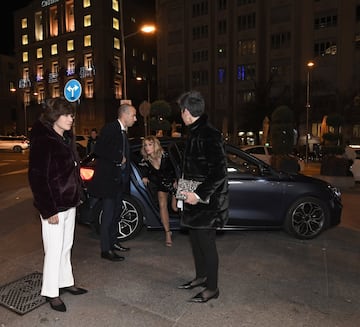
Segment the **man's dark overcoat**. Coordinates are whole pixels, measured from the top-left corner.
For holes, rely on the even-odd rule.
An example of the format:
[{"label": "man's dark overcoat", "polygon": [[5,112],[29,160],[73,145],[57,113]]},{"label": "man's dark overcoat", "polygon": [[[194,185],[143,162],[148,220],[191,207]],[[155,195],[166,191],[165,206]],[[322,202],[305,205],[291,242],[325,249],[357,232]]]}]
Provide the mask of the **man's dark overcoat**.
[{"label": "man's dark overcoat", "polygon": [[114,198],[119,192],[128,191],[129,177],[129,171],[130,167],[127,163],[125,167],[121,164],[124,156],[129,159],[129,156],[123,151],[129,151],[128,146],[125,146],[124,142],[127,142],[127,138],[122,135],[122,132],[120,122],[117,120],[105,125],[100,132],[95,148],[95,155],[97,156],[94,176],[88,187],[88,190],[91,196],[98,198]]}]

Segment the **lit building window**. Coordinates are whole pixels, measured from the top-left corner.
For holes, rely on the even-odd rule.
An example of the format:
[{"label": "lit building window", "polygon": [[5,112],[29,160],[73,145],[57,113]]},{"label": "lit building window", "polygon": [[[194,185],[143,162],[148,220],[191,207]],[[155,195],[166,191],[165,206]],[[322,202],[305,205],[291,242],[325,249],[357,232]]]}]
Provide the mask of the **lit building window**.
[{"label": "lit building window", "polygon": [[94,85],[92,80],[87,80],[85,84],[85,97],[88,98],[93,98],[94,92]]},{"label": "lit building window", "polygon": [[84,47],[88,47],[91,46],[91,35],[85,35],[84,38]]},{"label": "lit building window", "polygon": [[60,95],[60,90],[59,85],[54,85],[52,88],[52,96],[53,98],[61,96]]},{"label": "lit building window", "polygon": [[59,62],[55,61],[51,63],[51,72],[54,73],[58,73],[58,63]]},{"label": "lit building window", "polygon": [[92,55],[90,52],[89,54],[85,54],[84,59],[84,66],[87,68],[92,68],[93,64]]},{"label": "lit building window", "polygon": [[50,15],[49,19],[50,35],[51,36],[53,37],[58,36],[58,13],[57,6],[54,6],[50,8]]},{"label": "lit building window", "polygon": [[114,56],[114,65],[115,73],[120,74],[121,72],[121,64],[120,57],[118,56]]},{"label": "lit building window", "polygon": [[22,29],[26,29],[27,27],[27,18],[23,18],[21,21],[21,27]]},{"label": "lit building window", "polygon": [[114,37],[114,48],[120,50],[120,42],[119,38]]},{"label": "lit building window", "polygon": [[43,58],[43,53],[42,48],[37,48],[36,52],[36,56],[38,60],[39,59]]},{"label": "lit building window", "polygon": [[117,12],[119,11],[119,1],[117,0],[112,0],[112,9]]},{"label": "lit building window", "polygon": [[28,35],[26,34],[24,35],[22,35],[22,45],[27,45],[28,43]]},{"label": "lit building window", "polygon": [[120,81],[116,81],[114,85],[115,98],[117,99],[121,99],[122,97],[122,90]]},{"label": "lit building window", "polygon": [[66,2],[65,13],[66,32],[71,32],[75,31],[75,27],[74,8],[74,0],[67,0]]},{"label": "lit building window", "polygon": [[24,62],[28,62],[29,58],[28,56],[28,52],[23,52],[22,55],[22,61]]},{"label": "lit building window", "polygon": [[41,11],[35,13],[35,39],[36,41],[40,41],[43,40],[43,28],[42,19],[42,15]]},{"label": "lit building window", "polygon": [[26,66],[23,70],[23,80],[29,80],[29,68],[27,67]]},{"label": "lit building window", "polygon": [[67,43],[67,49],[68,53],[70,51],[74,51],[74,40],[68,40]]},{"label": "lit building window", "polygon": [[58,54],[57,45],[58,44],[52,44],[51,47],[51,55],[57,55]]},{"label": "lit building window", "polygon": [[219,68],[218,71],[218,83],[222,84],[225,83],[225,69],[223,68]]},{"label": "lit building window", "polygon": [[117,18],[113,17],[113,27],[115,30],[119,30],[120,26],[119,28],[119,20]]},{"label": "lit building window", "polygon": [[39,81],[43,80],[44,76],[43,75],[43,65],[41,64],[36,66],[38,67],[37,68],[36,81]]},{"label": "lit building window", "polygon": [[89,14],[90,15],[85,15],[84,18],[84,27],[88,27],[91,26],[91,15]]},{"label": "lit building window", "polygon": [[70,76],[75,74],[75,59],[73,58],[68,58],[67,63],[67,76]]},{"label": "lit building window", "polygon": [[16,86],[15,82],[11,81],[9,83],[9,88],[10,92],[15,92],[16,90]]},{"label": "lit building window", "polygon": [[44,88],[39,88],[38,91],[38,99],[39,103],[41,103],[45,101],[45,92]]},{"label": "lit building window", "polygon": [[89,0],[83,0],[83,7],[86,8],[91,6],[91,1]]}]

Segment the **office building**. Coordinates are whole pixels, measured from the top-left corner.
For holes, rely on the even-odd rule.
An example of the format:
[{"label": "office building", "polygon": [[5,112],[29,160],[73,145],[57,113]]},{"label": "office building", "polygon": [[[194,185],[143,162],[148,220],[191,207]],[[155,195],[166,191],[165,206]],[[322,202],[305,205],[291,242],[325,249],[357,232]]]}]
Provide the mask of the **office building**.
[{"label": "office building", "polygon": [[[129,1],[71,0],[34,0],[26,7],[16,11],[14,20],[15,34],[15,52],[18,65],[18,86],[17,90],[19,99],[18,110],[20,111],[18,117],[23,117],[21,111],[27,108],[28,129],[41,111],[41,104],[45,99],[64,95],[64,87],[69,79],[76,79],[81,82],[82,92],[80,100],[72,102],[76,109],[75,127],[77,134],[88,134],[93,127],[100,129],[104,123],[117,118],[117,109],[122,99],[131,100],[136,107],[144,100],[148,100],[150,93],[152,99],[156,97],[156,47],[155,36],[140,34],[140,28],[143,23],[154,22],[155,18],[153,2],[136,0]],[[124,89],[124,70],[123,51],[126,51],[126,69],[127,83]],[[25,126],[22,121],[19,126]],[[127,90],[126,97],[123,90]],[[135,79],[140,77],[140,81]]]},{"label": "office building", "polygon": [[[299,134],[305,135],[306,111],[309,110],[309,132],[314,136],[321,135],[321,124],[325,116],[332,112],[338,112],[346,117],[343,131],[346,138],[360,142],[360,0],[193,0],[189,1],[177,0],[156,0],[158,32],[158,87],[159,97],[171,101],[185,90],[194,89],[200,90],[205,97],[211,121],[236,143],[247,143],[261,140],[262,121],[279,105],[286,104],[294,110]],[[311,69],[306,65],[310,61],[315,63]],[[306,100],[308,94],[309,104]]]}]

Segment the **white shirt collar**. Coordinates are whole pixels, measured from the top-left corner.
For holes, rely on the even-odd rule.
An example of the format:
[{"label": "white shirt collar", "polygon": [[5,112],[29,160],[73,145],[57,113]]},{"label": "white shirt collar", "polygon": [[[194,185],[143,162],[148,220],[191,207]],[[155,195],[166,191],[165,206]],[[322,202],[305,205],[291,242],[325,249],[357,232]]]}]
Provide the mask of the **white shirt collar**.
[{"label": "white shirt collar", "polygon": [[120,122],[121,128],[122,130],[126,132],[127,132],[127,128],[125,128],[120,120],[118,119],[119,124]]}]

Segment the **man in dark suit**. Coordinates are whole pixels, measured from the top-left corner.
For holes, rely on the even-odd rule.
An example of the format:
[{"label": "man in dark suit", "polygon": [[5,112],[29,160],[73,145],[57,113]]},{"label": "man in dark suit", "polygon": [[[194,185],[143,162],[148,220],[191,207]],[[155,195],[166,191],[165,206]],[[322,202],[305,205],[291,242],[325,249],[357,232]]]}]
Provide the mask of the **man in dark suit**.
[{"label": "man in dark suit", "polygon": [[118,109],[118,119],[105,125],[100,132],[94,151],[97,156],[97,162],[92,182],[89,185],[88,190],[91,196],[102,199],[103,207],[103,212],[100,230],[101,250],[101,257],[113,261],[121,261],[125,259],[113,250],[124,251],[130,250],[117,242],[117,230],[118,217],[121,212],[122,206],[123,192],[129,192],[130,170],[129,146],[126,134],[127,128],[132,126],[136,121],[136,109],[132,106],[128,104],[122,104]]}]

